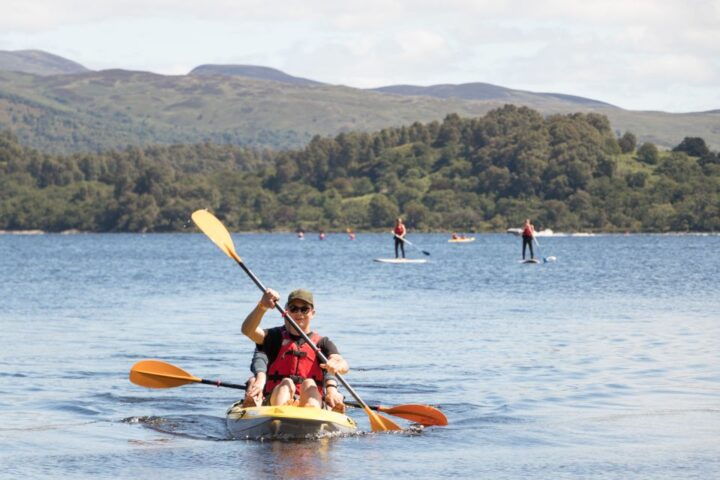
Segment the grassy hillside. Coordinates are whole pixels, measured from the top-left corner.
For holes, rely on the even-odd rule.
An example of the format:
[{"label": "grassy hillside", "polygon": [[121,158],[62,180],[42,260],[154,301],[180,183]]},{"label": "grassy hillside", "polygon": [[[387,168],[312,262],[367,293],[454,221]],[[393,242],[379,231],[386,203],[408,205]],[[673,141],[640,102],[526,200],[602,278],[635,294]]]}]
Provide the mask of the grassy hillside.
[{"label": "grassy hillside", "polygon": [[315,135],[332,135],[347,131],[371,131],[399,125],[440,120],[452,112],[468,117],[481,115],[508,102],[530,106],[544,114],[565,113],[580,111],[601,113],[608,116],[615,131],[633,131],[640,141],[651,141],[662,147],[674,147],[686,136],[701,136],[713,148],[720,147],[720,113],[674,114],[655,112],[632,112],[601,104],[580,105],[576,100],[550,95],[540,96],[524,92],[513,94],[512,98],[476,100],[388,94],[340,86],[320,85],[296,85],[236,76],[166,76],[143,72],[109,70],[68,75],[41,76],[0,70],[0,129],[10,130],[25,144],[49,152],[97,151],[133,145],[208,142],[278,148],[302,147]]},{"label": "grassy hillside", "polygon": [[237,76],[278,82],[297,85],[322,85],[323,83],[308,79],[289,75],[279,70],[268,67],[251,65],[214,65],[210,64],[196,67],[188,75],[207,76],[215,76],[219,75],[228,76]]},{"label": "grassy hillside", "polygon": [[59,56],[38,50],[0,51],[0,70],[7,71],[13,71],[29,73],[40,75],[51,75],[81,73],[89,71],[88,69],[77,63]]},{"label": "grassy hillside", "polygon": [[458,111],[466,115],[480,115],[492,106],[455,100],[445,101],[431,98],[391,96],[344,87],[330,86],[300,86],[236,77],[214,76],[165,76],[144,72],[111,70],[77,75],[44,77],[12,72],[0,72],[0,128],[12,131],[26,144],[51,152],[62,152],[120,147],[129,144],[213,142],[278,147],[300,147],[316,134],[324,135],[353,130],[368,131],[399,124],[442,119],[446,114]]}]

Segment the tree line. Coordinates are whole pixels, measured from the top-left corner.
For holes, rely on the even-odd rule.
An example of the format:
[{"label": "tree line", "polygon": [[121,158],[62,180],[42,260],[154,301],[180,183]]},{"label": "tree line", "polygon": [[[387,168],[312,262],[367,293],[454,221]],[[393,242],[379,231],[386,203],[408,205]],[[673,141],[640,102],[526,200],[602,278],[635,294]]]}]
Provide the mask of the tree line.
[{"label": "tree line", "polygon": [[314,137],[303,149],[280,151],[211,144],[159,146],[66,155],[47,154],[22,146],[10,132],[0,133],[0,230],[40,229],[45,231],[148,232],[182,231],[191,212],[199,208],[211,209],[234,231],[386,229],[401,215],[410,228],[427,231],[496,231],[521,224],[525,217],[533,218],[536,226],[561,231],[720,231],[720,156],[709,150],[702,138],[687,137],[671,151],[661,151],[651,143],[638,144],[632,132],[617,136],[604,115],[578,113],[545,117],[530,108],[507,105],[474,119],[450,114],[442,122],[418,123],[373,132],[346,132],[333,137]]}]

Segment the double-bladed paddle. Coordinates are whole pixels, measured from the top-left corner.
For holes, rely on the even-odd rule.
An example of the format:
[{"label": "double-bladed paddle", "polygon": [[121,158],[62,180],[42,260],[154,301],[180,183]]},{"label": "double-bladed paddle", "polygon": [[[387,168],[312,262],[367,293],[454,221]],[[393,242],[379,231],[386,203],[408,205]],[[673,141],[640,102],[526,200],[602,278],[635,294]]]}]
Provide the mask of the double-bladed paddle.
[{"label": "double-bladed paddle", "polygon": [[[134,384],[148,388],[160,389],[177,387],[191,383],[200,383],[214,386],[246,390],[248,386],[213,380],[207,380],[195,376],[174,365],[158,360],[142,360],[133,365],[130,372],[130,381]],[[426,405],[408,404],[391,407],[379,406],[368,406],[372,410],[376,410],[427,426],[438,426],[447,425],[447,420],[442,412],[432,407]],[[362,408],[362,404],[351,402],[345,402],[349,406]]]},{"label": "double-bladed paddle", "polygon": [[[245,264],[235,250],[230,234],[224,225],[212,214],[206,210],[197,210],[190,216],[201,231],[227,255],[234,260],[245,272],[263,293],[268,290]],[[335,374],[337,379],[357,401],[368,416],[373,431],[402,430],[402,428],[389,419],[373,412],[341,375]],[[276,302],[275,307],[290,324],[312,348],[323,363],[327,363],[328,359],[299,327],[293,319]]]},{"label": "double-bladed paddle", "polygon": [[193,376],[177,366],[158,360],[142,360],[133,365],[130,372],[129,378],[132,383],[148,388],[153,388],[160,389],[177,387],[190,383],[199,383],[223,387],[246,390],[248,386],[217,381],[208,380]]},{"label": "double-bladed paddle", "polygon": [[[431,406],[419,404],[405,404],[391,407],[383,406],[369,406],[370,410],[375,410],[405,419],[426,426],[444,426],[448,424],[446,416],[439,410]],[[361,407],[361,405],[353,402],[345,402],[346,405],[354,407]]]}]

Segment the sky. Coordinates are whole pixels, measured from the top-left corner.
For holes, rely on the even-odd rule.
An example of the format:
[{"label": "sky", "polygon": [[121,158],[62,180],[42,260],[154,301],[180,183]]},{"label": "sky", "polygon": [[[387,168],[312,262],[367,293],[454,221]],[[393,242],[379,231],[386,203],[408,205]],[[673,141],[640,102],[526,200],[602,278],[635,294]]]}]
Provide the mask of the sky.
[{"label": "sky", "polygon": [[175,75],[185,74],[200,64],[251,64],[277,68],[289,74],[328,83],[367,88],[399,84],[426,85],[482,82],[523,90],[572,94],[604,101],[626,109],[684,112],[720,109],[720,0],[354,0],[4,0],[0,26],[0,50],[38,49],[73,60],[93,70],[119,68]]}]

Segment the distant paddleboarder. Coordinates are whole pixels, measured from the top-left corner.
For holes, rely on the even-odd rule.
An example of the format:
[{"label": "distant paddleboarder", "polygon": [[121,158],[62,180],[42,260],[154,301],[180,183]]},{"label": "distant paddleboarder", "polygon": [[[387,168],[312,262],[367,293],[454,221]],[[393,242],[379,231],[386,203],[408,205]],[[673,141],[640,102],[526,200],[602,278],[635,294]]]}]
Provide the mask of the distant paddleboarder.
[{"label": "distant paddleboarder", "polygon": [[530,253],[531,259],[535,259],[534,255],[532,242],[535,235],[535,231],[534,227],[531,222],[530,219],[526,219],[522,231],[522,257],[524,261],[525,259],[526,246],[529,246]]},{"label": "distant paddleboarder", "polygon": [[399,248],[403,258],[405,258],[404,243],[404,238],[407,232],[405,225],[403,223],[402,218],[396,218],[395,226],[393,232],[394,236],[394,240],[395,258],[398,258],[398,250]]}]

